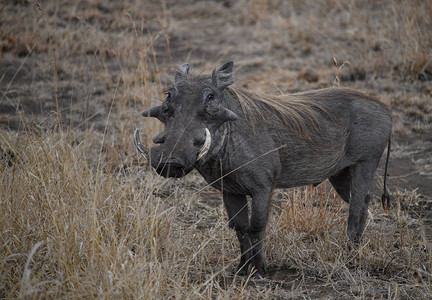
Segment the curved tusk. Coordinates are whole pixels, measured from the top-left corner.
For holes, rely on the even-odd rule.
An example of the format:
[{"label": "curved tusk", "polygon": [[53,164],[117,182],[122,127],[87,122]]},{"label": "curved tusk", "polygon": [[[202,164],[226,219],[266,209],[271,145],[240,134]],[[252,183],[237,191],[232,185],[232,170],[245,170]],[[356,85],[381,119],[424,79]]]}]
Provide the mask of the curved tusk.
[{"label": "curved tusk", "polygon": [[208,129],[209,128],[205,128],[205,132],[206,136],[205,141],[203,145],[199,151],[198,158],[197,156],[197,161],[198,161],[204,157],[208,152],[210,148],[211,144],[211,135]]},{"label": "curved tusk", "polygon": [[137,129],[135,129],[134,134],[134,142],[136,147],[141,154],[147,159],[148,159],[148,150],[141,142],[139,136],[139,130]]}]

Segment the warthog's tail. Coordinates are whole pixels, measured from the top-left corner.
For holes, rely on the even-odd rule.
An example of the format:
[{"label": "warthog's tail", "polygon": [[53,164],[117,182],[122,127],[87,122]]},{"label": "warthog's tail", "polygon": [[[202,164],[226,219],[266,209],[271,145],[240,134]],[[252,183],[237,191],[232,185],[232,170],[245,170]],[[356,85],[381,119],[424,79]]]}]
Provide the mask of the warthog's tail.
[{"label": "warthog's tail", "polygon": [[386,185],[387,181],[387,171],[390,153],[391,147],[391,139],[389,138],[387,149],[387,155],[385,165],[384,174],[383,193],[381,198],[382,204],[384,211],[388,211],[390,207],[390,196],[387,191]]}]

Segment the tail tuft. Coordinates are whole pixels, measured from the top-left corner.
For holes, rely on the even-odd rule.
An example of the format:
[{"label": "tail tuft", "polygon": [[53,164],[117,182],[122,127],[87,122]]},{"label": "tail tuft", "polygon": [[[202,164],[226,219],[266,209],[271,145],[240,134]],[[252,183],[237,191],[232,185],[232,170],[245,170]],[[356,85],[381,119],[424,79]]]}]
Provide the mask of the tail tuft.
[{"label": "tail tuft", "polygon": [[381,199],[382,205],[383,208],[385,212],[388,212],[390,208],[390,195],[385,191],[382,195]]}]

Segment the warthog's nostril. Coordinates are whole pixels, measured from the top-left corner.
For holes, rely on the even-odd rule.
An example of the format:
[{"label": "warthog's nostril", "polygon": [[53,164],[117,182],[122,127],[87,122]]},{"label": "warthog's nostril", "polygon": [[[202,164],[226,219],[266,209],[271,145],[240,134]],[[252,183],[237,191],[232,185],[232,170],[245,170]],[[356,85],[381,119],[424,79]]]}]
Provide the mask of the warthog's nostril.
[{"label": "warthog's nostril", "polygon": [[157,144],[163,144],[165,141],[165,134],[161,133],[163,134],[160,134],[153,138],[153,142]]},{"label": "warthog's nostril", "polygon": [[161,175],[165,177],[173,177],[178,178],[182,177],[186,175],[185,171],[185,167],[183,164],[176,162],[170,161],[172,162],[167,161],[169,162],[161,163],[156,169],[156,171]]}]

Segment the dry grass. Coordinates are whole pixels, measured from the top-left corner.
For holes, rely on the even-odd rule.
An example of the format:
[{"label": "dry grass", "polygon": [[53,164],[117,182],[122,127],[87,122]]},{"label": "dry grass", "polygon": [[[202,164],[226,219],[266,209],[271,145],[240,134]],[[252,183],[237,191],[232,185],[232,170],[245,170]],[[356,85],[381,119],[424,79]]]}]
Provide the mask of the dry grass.
[{"label": "dry grass", "polygon": [[[330,86],[336,78],[329,59],[349,60],[351,65],[336,69],[337,84],[345,85],[352,76],[367,76],[356,86],[372,88],[394,79],[425,80],[430,72],[431,35],[427,33],[431,18],[430,2],[395,1],[377,8],[371,3],[327,0],[319,3],[267,1],[225,1],[229,8],[217,1],[174,3],[167,1],[116,3],[97,1],[50,1],[43,3],[18,1],[1,7],[0,88],[0,298],[53,299],[110,298],[180,299],[349,298],[427,299],[432,297],[432,250],[415,210],[420,195],[410,191],[395,194],[395,206],[389,215],[384,214],[375,200],[371,210],[374,217],[365,233],[364,242],[358,251],[347,251],[345,234],[346,206],[326,185],[276,192],[266,244],[270,273],[263,281],[228,276],[240,256],[234,233],[229,230],[219,194],[208,188],[196,172],[181,180],[163,179],[150,170],[134,148],[131,135],[135,127],[144,127],[146,145],[161,127],[158,121],[140,118],[140,110],[159,102],[171,63],[191,61],[193,65],[213,65],[216,60],[235,59],[239,80],[259,89],[277,88],[281,91]],[[431,119],[430,102],[426,91],[419,94],[402,93],[385,96],[384,100],[399,109],[418,121],[413,130],[428,131]],[[314,70],[313,81],[299,75],[306,65]],[[396,120],[396,134],[408,130],[403,122]],[[184,14],[193,16],[194,24],[187,23]],[[346,41],[344,47],[332,41]],[[209,57],[216,57],[212,62],[203,61]],[[389,92],[398,88],[388,85]]]},{"label": "dry grass", "polygon": [[[333,295],[333,291],[349,297],[397,297],[396,293],[411,297],[432,295],[430,270],[432,266],[430,243],[425,239],[418,223],[397,207],[389,216],[383,214],[377,204],[373,209],[375,217],[365,235],[365,241],[358,252],[347,252],[345,234],[345,214],[341,212],[342,204],[332,191],[327,191],[324,186],[313,189],[298,189],[283,193],[275,203],[274,215],[269,226],[266,248],[270,264],[270,278],[259,281],[232,278],[228,275],[239,255],[233,233],[228,230],[226,218],[222,207],[201,196],[204,185],[194,174],[182,181],[162,179],[153,173],[140,171],[137,166],[137,155],[132,151],[119,161],[109,155],[116,147],[115,139],[102,136],[93,130],[74,136],[69,132],[44,132],[39,135],[23,131],[17,133],[1,130],[2,145],[14,154],[10,166],[2,159],[0,220],[2,262],[0,266],[2,298],[171,298],[233,298],[291,297],[300,294],[316,297]],[[398,196],[397,203],[414,199],[410,194]]]},{"label": "dry grass", "polygon": [[281,225],[281,230],[286,230],[290,232],[297,232],[309,235],[319,235],[326,231],[331,230],[342,223],[344,217],[341,213],[342,206],[342,202],[335,192],[332,189],[331,193],[323,184],[318,188],[313,188],[307,187],[303,189],[294,189],[292,194],[282,198],[284,201],[283,207],[285,207],[286,215],[285,223]]},{"label": "dry grass", "polygon": [[432,28],[432,3],[429,1],[395,1],[391,4],[394,15],[394,24],[395,36],[399,35],[400,44],[400,48],[394,50],[400,55],[398,59],[401,66],[402,74],[412,79],[430,79],[432,75],[432,39],[429,28]]}]

